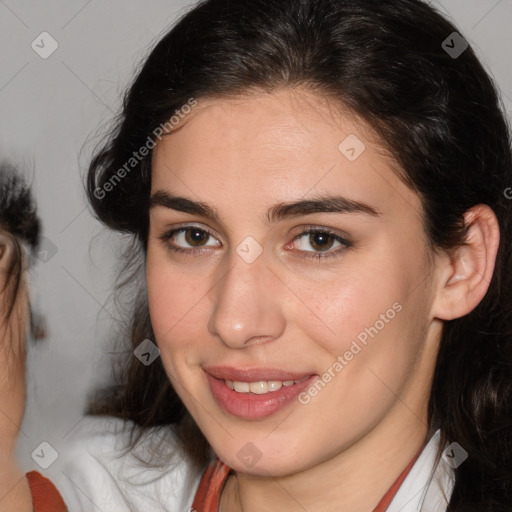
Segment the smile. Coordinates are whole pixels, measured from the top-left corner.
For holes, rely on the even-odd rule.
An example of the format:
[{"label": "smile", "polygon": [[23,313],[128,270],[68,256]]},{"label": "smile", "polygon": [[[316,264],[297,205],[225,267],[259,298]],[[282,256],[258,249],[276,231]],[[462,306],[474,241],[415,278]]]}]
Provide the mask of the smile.
[{"label": "smile", "polygon": [[274,370],[235,370],[231,368],[217,368],[204,371],[211,392],[215,401],[226,414],[247,420],[258,420],[271,416],[289,405],[298,398],[299,394],[311,385],[318,376],[309,374],[300,375]]},{"label": "smile", "polygon": [[283,386],[287,387],[300,383],[309,377],[306,376],[298,380],[289,380],[281,381],[277,380],[248,382],[240,381],[224,380],[226,386],[238,393],[251,393],[259,395],[280,390]]}]

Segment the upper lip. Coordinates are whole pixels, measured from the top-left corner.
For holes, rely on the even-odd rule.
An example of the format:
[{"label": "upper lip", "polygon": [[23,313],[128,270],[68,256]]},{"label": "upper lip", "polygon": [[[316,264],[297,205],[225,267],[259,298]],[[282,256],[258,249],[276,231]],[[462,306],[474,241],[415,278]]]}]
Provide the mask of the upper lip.
[{"label": "upper lip", "polygon": [[236,368],[225,366],[204,367],[203,369],[205,372],[218,379],[229,380],[243,382],[247,382],[270,381],[275,380],[279,381],[296,380],[300,380],[301,378],[313,375],[315,373],[309,372],[294,372],[272,368]]}]

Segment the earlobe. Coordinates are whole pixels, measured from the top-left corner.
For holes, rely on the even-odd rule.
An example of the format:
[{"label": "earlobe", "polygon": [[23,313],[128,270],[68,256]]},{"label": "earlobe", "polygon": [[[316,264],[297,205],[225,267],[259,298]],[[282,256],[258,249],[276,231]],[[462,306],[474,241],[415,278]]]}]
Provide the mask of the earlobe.
[{"label": "earlobe", "polygon": [[480,302],[486,294],[493,275],[500,236],[498,220],[492,209],[488,205],[481,204],[473,207],[464,214],[464,221],[468,229],[465,244],[455,250],[450,256],[443,259],[441,264],[439,285],[433,311],[434,317],[444,320],[450,320],[461,317],[471,312]]}]

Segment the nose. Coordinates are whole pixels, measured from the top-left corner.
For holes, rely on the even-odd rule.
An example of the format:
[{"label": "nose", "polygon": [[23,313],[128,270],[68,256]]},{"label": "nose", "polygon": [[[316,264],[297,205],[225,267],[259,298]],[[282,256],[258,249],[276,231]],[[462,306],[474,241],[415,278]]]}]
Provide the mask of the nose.
[{"label": "nose", "polygon": [[231,348],[244,348],[252,344],[264,342],[279,338],[285,329],[285,318],[280,297],[281,283],[267,266],[262,255],[253,263],[248,263],[235,253],[231,259],[229,269],[217,286],[212,289],[213,308],[208,325],[209,332],[221,339],[224,344]]}]

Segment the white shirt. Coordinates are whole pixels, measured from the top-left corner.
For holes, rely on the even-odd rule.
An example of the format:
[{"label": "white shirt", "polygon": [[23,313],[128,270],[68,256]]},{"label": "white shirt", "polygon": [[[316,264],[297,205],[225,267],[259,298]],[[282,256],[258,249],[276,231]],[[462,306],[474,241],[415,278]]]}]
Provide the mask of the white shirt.
[{"label": "white shirt", "polygon": [[423,450],[403,482],[388,508],[386,512],[446,512],[455,481],[454,472],[444,455],[440,458],[439,463],[435,466],[435,460],[439,447],[440,429],[432,437]]},{"label": "white shirt", "polygon": [[[85,417],[75,430],[64,455],[63,471],[52,479],[71,512],[189,512],[201,477],[201,471],[193,470],[176,437],[169,428],[150,430],[133,450],[124,451],[129,445],[129,429],[123,428],[123,420],[106,417]],[[435,467],[434,465],[440,434],[438,430],[422,451],[388,508],[388,512],[445,512],[454,484],[453,471],[443,456]],[[162,461],[162,467],[147,467],[138,459],[147,460],[152,450],[156,450]]]}]

